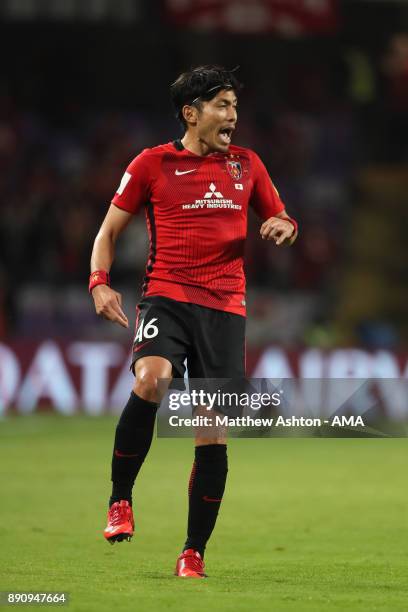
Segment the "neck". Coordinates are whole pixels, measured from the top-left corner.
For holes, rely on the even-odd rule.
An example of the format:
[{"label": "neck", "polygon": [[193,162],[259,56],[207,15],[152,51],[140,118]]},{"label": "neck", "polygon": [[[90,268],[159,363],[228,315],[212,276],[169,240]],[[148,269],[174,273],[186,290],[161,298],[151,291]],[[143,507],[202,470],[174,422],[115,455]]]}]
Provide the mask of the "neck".
[{"label": "neck", "polygon": [[182,144],[183,144],[184,148],[193,153],[200,156],[206,156],[214,152],[209,149],[208,145],[203,141],[196,135],[189,132],[186,132],[184,136],[181,140]]}]

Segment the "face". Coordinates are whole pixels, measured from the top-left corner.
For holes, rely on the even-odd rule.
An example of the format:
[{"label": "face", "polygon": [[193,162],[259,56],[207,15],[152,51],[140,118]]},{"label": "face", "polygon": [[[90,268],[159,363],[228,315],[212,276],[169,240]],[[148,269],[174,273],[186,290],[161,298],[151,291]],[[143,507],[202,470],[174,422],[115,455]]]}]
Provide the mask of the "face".
[{"label": "face", "polygon": [[202,101],[199,109],[195,109],[195,125],[191,126],[196,131],[196,135],[201,142],[206,145],[209,151],[216,151],[224,153],[228,152],[231,141],[232,134],[236,126],[237,118],[237,99],[233,90],[221,90],[214,98],[209,101]]}]

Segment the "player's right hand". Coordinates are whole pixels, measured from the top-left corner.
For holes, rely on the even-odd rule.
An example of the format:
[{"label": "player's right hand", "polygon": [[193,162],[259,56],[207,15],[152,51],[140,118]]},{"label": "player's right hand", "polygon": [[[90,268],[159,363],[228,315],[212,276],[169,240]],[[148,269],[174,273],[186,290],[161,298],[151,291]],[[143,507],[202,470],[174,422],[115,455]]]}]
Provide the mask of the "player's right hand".
[{"label": "player's right hand", "polygon": [[126,328],[130,327],[128,320],[122,309],[122,299],[121,294],[115,291],[110,287],[106,285],[97,285],[92,291],[92,295],[94,300],[96,312],[99,315],[111,321],[116,322]]}]

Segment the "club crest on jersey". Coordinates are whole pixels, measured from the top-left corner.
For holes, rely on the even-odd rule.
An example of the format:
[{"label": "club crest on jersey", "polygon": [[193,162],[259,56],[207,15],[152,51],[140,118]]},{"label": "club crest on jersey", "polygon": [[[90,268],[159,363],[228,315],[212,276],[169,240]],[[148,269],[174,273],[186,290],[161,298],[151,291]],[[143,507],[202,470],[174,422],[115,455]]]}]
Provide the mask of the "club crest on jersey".
[{"label": "club crest on jersey", "polygon": [[229,160],[225,163],[227,164],[227,169],[230,175],[234,180],[238,180],[241,179],[242,175],[242,167],[240,161],[235,161]]}]

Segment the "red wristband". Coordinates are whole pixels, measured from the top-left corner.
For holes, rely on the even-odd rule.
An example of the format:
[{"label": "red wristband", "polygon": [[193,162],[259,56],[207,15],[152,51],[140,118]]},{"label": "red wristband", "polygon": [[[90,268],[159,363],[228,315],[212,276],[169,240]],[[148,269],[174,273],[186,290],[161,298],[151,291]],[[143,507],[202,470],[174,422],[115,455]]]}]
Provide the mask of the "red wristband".
[{"label": "red wristband", "polygon": [[293,225],[295,231],[292,233],[291,237],[297,233],[298,231],[298,224],[295,219],[291,218],[292,217],[288,217],[283,219],[289,222]]},{"label": "red wristband", "polygon": [[106,271],[102,270],[96,270],[90,274],[89,283],[89,293],[91,293],[94,287],[104,284],[105,285],[110,286],[110,280],[109,275]]}]

